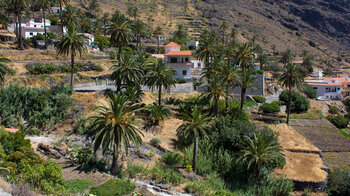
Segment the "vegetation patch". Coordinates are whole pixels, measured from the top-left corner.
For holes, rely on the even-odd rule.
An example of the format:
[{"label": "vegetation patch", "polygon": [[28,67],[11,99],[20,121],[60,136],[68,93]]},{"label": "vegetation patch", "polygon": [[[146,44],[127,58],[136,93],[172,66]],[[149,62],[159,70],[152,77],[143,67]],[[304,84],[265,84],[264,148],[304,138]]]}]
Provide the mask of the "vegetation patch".
[{"label": "vegetation patch", "polygon": [[73,193],[78,193],[82,192],[90,186],[94,185],[95,183],[96,182],[86,179],[75,179],[65,182],[65,187],[68,192]]},{"label": "vegetation patch", "polygon": [[[26,66],[26,68],[29,74],[33,75],[46,74],[68,73],[72,71],[72,69],[70,64],[30,64]],[[77,71],[102,71],[103,69],[100,65],[96,65],[90,62],[84,64],[78,63],[77,62],[74,66],[74,70]]]},{"label": "vegetation patch", "polygon": [[120,196],[124,195],[129,194],[134,191],[134,190],[136,186],[133,184],[129,182],[127,182],[120,180],[114,179],[106,182],[99,186],[93,187],[91,188],[90,193],[94,195],[103,196]]}]

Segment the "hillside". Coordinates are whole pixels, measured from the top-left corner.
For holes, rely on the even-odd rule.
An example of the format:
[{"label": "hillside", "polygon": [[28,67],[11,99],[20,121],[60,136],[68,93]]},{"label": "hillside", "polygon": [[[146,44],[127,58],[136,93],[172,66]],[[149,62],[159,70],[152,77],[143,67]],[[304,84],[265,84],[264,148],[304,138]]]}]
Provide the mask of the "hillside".
[{"label": "hillside", "polygon": [[[310,50],[312,54],[319,56],[318,64],[325,66],[333,66],[340,67],[349,66],[350,58],[349,48],[350,48],[350,0],[274,0],[166,0],[162,1],[158,0],[132,0],[128,1],[122,0],[99,0],[102,10],[110,13],[117,9],[123,12],[126,12],[128,2],[137,5],[140,11],[140,17],[152,27],[161,26],[165,31],[166,35],[170,35],[178,24],[182,24],[188,28],[190,35],[197,37],[204,28],[215,29],[225,20],[231,27],[236,27],[240,33],[239,39],[244,40],[257,36],[259,42],[267,51],[271,51],[274,44],[278,53],[290,48],[294,50],[299,55],[303,49]],[[342,62],[336,61],[338,56],[342,56]]]}]

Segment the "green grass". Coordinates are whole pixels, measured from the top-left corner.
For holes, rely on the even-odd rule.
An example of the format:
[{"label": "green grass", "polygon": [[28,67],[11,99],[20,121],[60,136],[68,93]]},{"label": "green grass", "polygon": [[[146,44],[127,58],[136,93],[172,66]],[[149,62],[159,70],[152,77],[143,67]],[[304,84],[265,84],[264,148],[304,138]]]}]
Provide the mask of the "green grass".
[{"label": "green grass", "polygon": [[90,193],[94,195],[101,196],[120,196],[129,194],[134,191],[134,190],[136,186],[133,184],[129,182],[124,181],[115,179],[111,180],[110,180],[102,184],[102,185],[91,188]]},{"label": "green grass", "polygon": [[68,181],[65,183],[65,187],[68,192],[73,193],[78,193],[82,192],[89,187],[95,184],[95,182],[87,179],[75,179]]},{"label": "green grass", "polygon": [[291,114],[290,117],[292,119],[308,119],[312,120],[323,119],[324,116],[323,115],[321,110],[311,109],[309,111],[304,113],[298,114]]},{"label": "green grass", "polygon": [[345,137],[350,138],[350,129],[348,128],[343,129],[339,130],[339,133]]}]

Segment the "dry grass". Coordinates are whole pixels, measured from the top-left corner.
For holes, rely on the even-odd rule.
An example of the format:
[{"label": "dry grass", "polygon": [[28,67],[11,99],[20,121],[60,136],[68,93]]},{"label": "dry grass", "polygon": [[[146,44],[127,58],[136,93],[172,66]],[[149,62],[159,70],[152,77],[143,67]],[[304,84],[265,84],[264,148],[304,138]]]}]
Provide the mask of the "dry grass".
[{"label": "dry grass", "polygon": [[294,180],[309,181],[319,181],[324,180],[327,176],[327,172],[321,169],[321,168],[325,167],[321,158],[318,154],[306,153],[297,153],[286,151],[284,153],[286,157],[286,164],[283,169],[276,169],[276,173],[283,174],[287,176],[287,178]]},{"label": "dry grass", "polygon": [[283,148],[283,149],[302,150],[314,151],[318,151],[320,150],[316,147],[309,141],[297,132],[292,128],[285,124],[279,124],[277,125],[270,125],[269,128],[270,128],[275,132],[279,133],[279,135],[280,135],[278,139],[280,144]]}]

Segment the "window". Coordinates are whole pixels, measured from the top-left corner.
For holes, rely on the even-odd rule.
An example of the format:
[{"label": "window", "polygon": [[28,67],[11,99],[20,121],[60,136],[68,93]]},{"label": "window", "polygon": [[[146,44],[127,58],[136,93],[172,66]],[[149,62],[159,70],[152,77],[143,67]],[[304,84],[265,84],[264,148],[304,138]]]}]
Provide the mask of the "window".
[{"label": "window", "polygon": [[185,62],[188,62],[190,60],[187,58],[185,58]]},{"label": "window", "polygon": [[31,35],[33,35],[32,31],[30,34]]},{"label": "window", "polygon": [[37,27],[37,25],[34,25],[34,27]]},{"label": "window", "polygon": [[177,58],[170,58],[170,62],[173,63],[177,63]]},{"label": "window", "polygon": [[186,76],[187,74],[187,70],[183,70],[182,73],[183,76]]},{"label": "window", "polygon": [[337,88],[337,90],[340,90],[340,88]]},{"label": "window", "polygon": [[317,87],[313,87],[313,89],[317,90],[318,88]]}]

